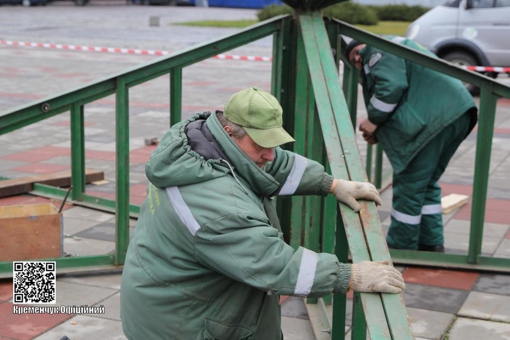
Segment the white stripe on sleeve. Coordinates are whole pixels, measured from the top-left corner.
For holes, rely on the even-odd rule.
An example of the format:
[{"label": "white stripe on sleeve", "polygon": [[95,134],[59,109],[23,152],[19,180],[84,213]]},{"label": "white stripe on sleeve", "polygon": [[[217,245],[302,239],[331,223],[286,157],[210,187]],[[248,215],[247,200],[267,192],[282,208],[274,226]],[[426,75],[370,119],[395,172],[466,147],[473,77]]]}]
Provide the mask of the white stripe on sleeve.
[{"label": "white stripe on sleeve", "polygon": [[167,187],[166,191],[172,205],[177,214],[180,219],[190,232],[194,236],[200,228],[200,226],[192,214],[188,206],[185,202],[178,188],[179,187]]},{"label": "white stripe on sleeve", "polygon": [[308,249],[304,248],[303,252],[294,294],[295,295],[305,297],[309,295],[311,291],[314,282],[318,259],[318,254]]},{"label": "white stripe on sleeve", "polygon": [[370,100],[370,102],[374,107],[380,111],[389,113],[393,111],[397,105],[396,103],[394,104],[387,103],[380,100],[375,97],[375,94]]},{"label": "white stripe on sleeve", "polygon": [[393,38],[392,37],[392,42],[398,43],[402,43],[406,38],[398,36],[397,36]]},{"label": "white stripe on sleeve", "polygon": [[307,164],[307,159],[301,155],[295,154],[294,162],[291,171],[278,195],[281,196],[285,196],[294,194],[301,180],[306,168]]}]

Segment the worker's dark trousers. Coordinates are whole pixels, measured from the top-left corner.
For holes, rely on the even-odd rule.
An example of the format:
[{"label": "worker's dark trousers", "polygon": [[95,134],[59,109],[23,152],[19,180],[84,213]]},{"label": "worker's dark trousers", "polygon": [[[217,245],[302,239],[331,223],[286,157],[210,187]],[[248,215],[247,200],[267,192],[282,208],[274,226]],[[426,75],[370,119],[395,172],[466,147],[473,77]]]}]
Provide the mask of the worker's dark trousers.
[{"label": "worker's dark trousers", "polygon": [[387,236],[387,242],[390,247],[401,249],[418,249],[419,245],[433,246],[444,244],[441,202],[441,191],[438,182],[447,165],[466,135],[470,124],[470,113],[465,113],[430,141],[413,159],[405,170],[393,176],[393,195],[391,223]]}]

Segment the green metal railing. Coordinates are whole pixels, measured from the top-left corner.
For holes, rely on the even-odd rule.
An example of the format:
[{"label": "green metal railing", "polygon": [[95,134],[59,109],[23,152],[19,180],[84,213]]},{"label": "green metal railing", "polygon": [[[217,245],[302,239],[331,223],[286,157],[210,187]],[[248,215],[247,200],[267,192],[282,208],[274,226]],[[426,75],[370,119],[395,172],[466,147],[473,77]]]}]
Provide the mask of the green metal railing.
[{"label": "green metal railing", "polygon": [[[58,269],[93,267],[115,267],[123,264],[129,241],[129,215],[136,216],[139,212],[139,206],[129,204],[129,88],[166,74],[170,74],[170,121],[173,125],[181,120],[182,82],[182,72],[183,68],[221,53],[274,34],[277,42],[283,25],[288,25],[290,18],[279,17],[253,26],[236,34],[194,47],[174,54],[168,57],[162,57],[92,83],[86,86],[53,96],[0,113],[0,135],[5,134],[65,112],[70,112],[71,122],[71,157],[72,189],[69,202],[103,210],[116,212],[116,247],[115,254],[58,258],[47,259],[56,261]],[[113,94],[116,96],[116,113],[115,117],[116,129],[116,199],[112,200],[85,194],[85,152],[84,109],[85,105]],[[61,199],[65,196],[68,190],[35,183],[32,194]],[[0,262],[0,273],[12,273],[12,262]],[[278,67],[273,67],[273,71]]]},{"label": "green metal railing", "polygon": [[[338,80],[339,59],[344,59],[340,34],[349,36],[423,65],[481,87],[480,118],[477,147],[473,205],[481,208],[473,210],[469,255],[443,254],[392,250],[390,258],[374,202],[364,202],[361,213],[357,214],[331,197],[294,197],[278,200],[277,207],[287,240],[294,248],[303,245],[313,250],[335,253],[342,262],[348,262],[349,252],[353,261],[392,259],[394,262],[464,268],[510,270],[510,259],[488,258],[480,255],[492,135],[495,114],[496,96],[510,97],[510,89],[489,78],[456,67],[335,20],[324,21],[320,12],[300,9],[295,17],[281,16],[250,27],[235,34],[160,58],[73,90],[0,113],[0,135],[69,111],[71,115],[72,203],[116,212],[116,250],[114,254],[50,259],[57,261],[57,269],[76,268],[116,267],[123,265],[129,241],[129,217],[139,214],[139,206],[129,204],[129,88],[166,74],[170,74],[170,125],[181,121],[182,92],[182,74],[183,68],[221,53],[268,36],[273,36],[273,60],[271,80],[271,91],[279,100],[284,110],[284,127],[298,137],[296,143],[287,147],[300,154],[323,163],[335,177],[363,181],[372,177],[372,152],[369,148],[365,172],[357,147],[354,132],[358,85],[358,72],[345,62],[342,89]],[[116,199],[112,200],[85,194],[85,155],[84,106],[112,94],[116,95]],[[354,300],[353,339],[364,339],[367,332],[372,339],[413,339],[401,294],[356,294]],[[319,302],[333,305],[332,339],[344,339],[346,295],[337,295],[333,298],[328,296]],[[65,189],[35,184],[33,194],[62,199],[66,193]],[[381,186],[382,150],[378,149],[375,170],[375,182]],[[0,266],[0,274],[12,272],[12,262],[2,262]],[[308,299],[311,304],[317,299]]]},{"label": "green metal railing", "polygon": [[[139,207],[129,204],[129,88],[165,74],[170,74],[170,119],[171,125],[181,120],[182,87],[182,68],[267,36],[273,36],[273,57],[271,91],[280,101],[286,114],[285,127],[297,136],[302,136],[292,148],[297,152],[325,164],[335,177],[364,181],[365,175],[355,142],[353,128],[347,107],[355,108],[352,101],[345,102],[338,80],[338,52],[334,58],[331,53],[331,45],[339,52],[339,25],[330,25],[326,28],[320,12],[305,12],[295,18],[281,16],[253,26],[234,35],[163,57],[95,82],[83,87],[0,113],[0,135],[68,111],[71,115],[72,203],[116,212],[116,249],[114,254],[46,259],[57,261],[57,271],[74,268],[116,267],[123,265],[129,240],[129,217],[138,215]],[[348,262],[349,249],[354,261],[390,259],[373,202],[364,202],[361,216],[340,204],[331,196],[327,198],[315,197],[293,197],[289,200],[279,200],[278,207],[283,225],[292,226],[286,230],[289,243],[296,248],[301,245],[317,251],[335,252],[342,262]],[[116,95],[116,200],[111,200],[85,194],[85,155],[84,106],[112,94]],[[411,339],[412,335],[401,295],[356,294],[354,333],[356,339],[364,339],[367,331],[373,339]],[[334,299],[327,297],[323,300],[334,305],[332,334],[334,339],[344,339],[346,295],[337,295]],[[31,194],[62,199],[66,193],[65,189],[36,184]],[[12,272],[12,262],[2,262],[0,266],[0,274]],[[355,81],[346,88],[351,94],[357,91]]]},{"label": "green metal railing", "polygon": [[[477,137],[472,206],[469,250],[467,255],[457,254],[446,254],[400,250],[391,250],[392,260],[397,263],[412,264],[457,268],[466,268],[480,270],[492,270],[506,272],[510,272],[510,259],[485,256],[480,255],[482,244],[491,152],[495,118],[497,97],[503,97],[510,98],[510,88],[486,76],[459,68],[442,60],[431,57],[420,52],[392,42],[339,21],[333,20],[333,25],[338,25],[341,34],[348,36],[426,67],[451,76],[481,88]],[[378,148],[377,153],[376,176],[376,185],[381,185],[382,171],[382,151]],[[353,104],[350,110],[356,110],[356,91],[351,91],[352,96],[351,100]],[[352,84],[352,78],[347,71],[342,82]],[[367,153],[367,173],[371,163],[371,148]],[[349,69],[354,68],[346,61],[344,66]]]}]

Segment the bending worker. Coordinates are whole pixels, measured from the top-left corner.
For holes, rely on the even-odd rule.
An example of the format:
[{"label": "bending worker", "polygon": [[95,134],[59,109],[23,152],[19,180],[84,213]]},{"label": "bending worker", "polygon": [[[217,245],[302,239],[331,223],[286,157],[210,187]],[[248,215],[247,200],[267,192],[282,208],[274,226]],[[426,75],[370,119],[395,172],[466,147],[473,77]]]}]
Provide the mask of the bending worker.
[{"label": "bending worker", "polygon": [[[393,197],[390,227],[387,236],[387,243],[390,248],[444,252],[444,243],[441,198],[441,189],[438,182],[448,163],[461,143],[470,132],[477,121],[477,109],[471,96],[462,83],[458,80],[393,55],[384,51],[353,40],[348,45],[346,51],[350,62],[361,71],[361,80],[368,117],[360,123],[359,129],[363,134],[364,139],[370,144],[380,143],[393,167]],[[417,43],[401,37],[389,37],[394,41],[435,57],[435,55]]]},{"label": "bending worker", "polygon": [[174,126],[165,134],[146,166],[146,173],[150,181],[146,200],[142,206],[133,238],[129,246],[121,284],[121,316],[124,332],[129,339],[242,339],[278,340],[282,337],[279,294],[316,297],[332,293],[344,294],[350,288],[356,291],[398,293],[405,287],[401,274],[386,261],[343,264],[333,254],[319,253],[300,247],[296,250],[284,242],[272,199],[276,195],[332,194],[355,210],[361,209],[357,198],[382,202],[372,184],[335,179],[326,173],[320,164],[277,147],[294,140],[282,127],[282,109],[275,97],[257,88],[248,88],[232,95],[223,112],[198,114]]}]

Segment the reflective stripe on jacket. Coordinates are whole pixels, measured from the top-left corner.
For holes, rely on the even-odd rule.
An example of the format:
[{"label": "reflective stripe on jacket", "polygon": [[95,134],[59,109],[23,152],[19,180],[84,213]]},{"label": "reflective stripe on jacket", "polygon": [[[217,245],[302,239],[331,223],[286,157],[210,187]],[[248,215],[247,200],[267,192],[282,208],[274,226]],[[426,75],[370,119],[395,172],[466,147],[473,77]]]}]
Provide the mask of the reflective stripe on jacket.
[{"label": "reflective stripe on jacket", "polygon": [[[406,60],[384,51],[368,45],[360,51],[363,61],[363,68],[361,72],[364,98],[367,109],[369,120],[378,126],[376,136],[387,155],[393,167],[395,173],[401,172],[426,143],[436,136],[439,132],[466,112],[471,111],[476,117],[476,108],[473,99],[460,80],[451,77]],[[411,40],[400,37],[392,37],[393,40],[421,52],[436,57],[433,53]]]},{"label": "reflective stripe on jacket", "polygon": [[[333,179],[326,174],[320,164],[279,148],[275,148],[275,160],[263,171],[241,151],[221,126],[215,114],[199,114],[174,126],[165,134],[146,166],[146,173],[151,182],[128,251],[121,284],[121,317],[125,335],[131,339],[243,339],[280,340],[281,330],[279,294],[315,297],[346,290],[350,276],[350,266],[339,263],[335,255],[315,252],[301,247],[295,250],[284,242],[270,195],[315,194],[326,195]],[[205,143],[218,143],[222,151],[216,153],[211,148],[211,154],[224,155],[229,159],[205,158],[191,149],[185,127],[196,120],[204,120],[207,128],[215,139]]]}]

